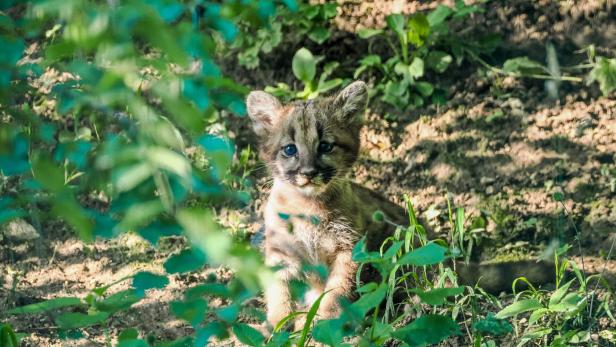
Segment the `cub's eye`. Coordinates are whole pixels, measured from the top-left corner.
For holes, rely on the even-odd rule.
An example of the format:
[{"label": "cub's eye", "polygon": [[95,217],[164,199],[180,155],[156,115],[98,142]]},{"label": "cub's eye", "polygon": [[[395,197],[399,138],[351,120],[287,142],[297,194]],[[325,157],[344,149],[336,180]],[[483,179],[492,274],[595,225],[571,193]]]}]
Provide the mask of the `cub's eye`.
[{"label": "cub's eye", "polygon": [[334,145],[333,143],[325,142],[320,142],[318,147],[318,151],[321,153],[328,153],[332,151],[334,147]]},{"label": "cub's eye", "polygon": [[297,149],[296,145],[292,144],[290,144],[283,147],[283,154],[289,157],[295,156],[297,153]]}]

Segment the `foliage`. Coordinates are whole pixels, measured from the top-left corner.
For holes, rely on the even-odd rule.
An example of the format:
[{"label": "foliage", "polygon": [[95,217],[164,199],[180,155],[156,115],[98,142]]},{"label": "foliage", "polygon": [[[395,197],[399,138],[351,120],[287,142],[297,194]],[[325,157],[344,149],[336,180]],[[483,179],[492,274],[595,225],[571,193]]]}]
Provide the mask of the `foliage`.
[{"label": "foliage", "polygon": [[304,84],[304,89],[298,92],[292,91],[288,84],[280,83],[275,87],[269,86],[264,90],[286,101],[294,98],[313,99],[317,97],[321,94],[340,86],[343,82],[341,78],[328,79],[334,70],[339,66],[338,62],[329,62],[324,65],[318,80],[316,78],[317,64],[322,61],[322,57],[315,57],[307,48],[301,48],[295,54],[292,60],[292,69],[294,76]]},{"label": "foliage", "polygon": [[[261,261],[257,251],[236,242],[214,222],[211,209],[224,203],[236,205],[246,204],[248,193],[236,190],[233,169],[234,146],[225,136],[225,118],[231,113],[243,115],[245,88],[224,77],[213,59],[217,42],[214,34],[231,43],[238,35],[236,21],[265,22],[273,13],[260,2],[229,1],[199,5],[174,1],[153,2],[136,0],[120,4],[94,1],[72,2],[43,1],[19,5],[3,4],[1,36],[4,52],[0,57],[1,77],[0,169],[4,178],[16,183],[12,191],[3,191],[3,221],[40,209],[40,218],[65,220],[86,243],[98,237],[110,238],[132,230],[154,244],[162,237],[183,234],[193,242],[192,247],[170,257],[164,265],[169,274],[200,269],[205,264],[229,266],[238,270],[227,308],[216,308],[217,318],[204,323],[197,319],[209,311],[202,298],[190,297],[171,306],[175,315],[196,324],[195,343],[206,341],[213,335],[224,336],[229,329],[240,330],[234,318],[240,312],[240,302],[268,281],[272,273]],[[58,298],[12,310],[10,314],[28,314],[52,310],[59,330],[68,332],[88,326],[102,324],[112,316],[128,309],[149,290],[166,286],[168,276],[142,272],[135,275],[132,289],[106,294],[111,285],[95,289],[84,298]],[[197,316],[183,308],[182,304],[200,308]],[[187,149],[200,154],[201,161],[189,158]],[[37,42],[32,51],[23,52],[29,42]],[[200,287],[202,295],[208,295],[210,288]]]},{"label": "foliage", "polygon": [[605,57],[597,57],[595,61],[591,70],[588,75],[588,84],[595,82],[595,81],[599,83],[601,92],[606,96],[616,89],[616,59],[609,59]]},{"label": "foliage", "polygon": [[428,14],[417,13],[409,17],[399,14],[389,15],[386,19],[387,29],[361,29],[358,34],[361,38],[371,40],[371,45],[378,39],[385,39],[389,46],[392,55],[386,61],[382,61],[379,55],[371,54],[361,59],[359,67],[355,70],[354,78],[364,75],[366,71],[376,70],[381,76],[376,86],[376,93],[381,95],[381,100],[400,110],[422,106],[427,98],[436,103],[442,102],[443,91],[438,89],[431,83],[424,80],[429,70],[437,74],[443,74],[454,60],[453,55],[439,48],[448,48],[456,56],[458,64],[463,60],[464,49],[472,51],[473,46],[461,47],[458,41],[451,39],[452,32],[449,24],[471,14],[482,10],[476,5],[466,6],[463,1],[457,1],[454,8],[441,5]]},{"label": "foliage", "polygon": [[283,31],[295,36],[287,38],[292,41],[298,37],[307,37],[318,44],[322,44],[330,37],[331,33],[329,22],[337,13],[337,3],[328,3],[312,5],[302,3],[298,7],[276,6],[275,14],[271,16],[267,24],[263,26],[256,26],[250,23],[240,22],[238,24],[242,33],[229,47],[232,52],[237,52],[238,63],[252,70],[259,66],[259,53],[268,54],[282,43]]},{"label": "foliage", "polygon": [[[45,0],[36,2],[4,3],[0,9],[0,176],[11,188],[0,187],[0,224],[25,215],[38,222],[55,219],[65,221],[85,243],[133,231],[155,246],[164,238],[182,236],[190,245],[168,256],[160,273],[140,271],[116,282],[93,289],[84,297],[57,297],[9,310],[0,317],[49,313],[61,337],[79,337],[83,328],[100,328],[155,291],[166,287],[174,276],[202,270],[204,266],[225,266],[234,271],[234,278],[224,284],[209,278],[182,293],[170,305],[170,312],[194,329],[194,333],[174,341],[153,341],[131,327],[118,334],[118,346],[199,346],[234,335],[241,343],[252,346],[305,346],[314,341],[334,346],[350,342],[369,347],[395,340],[410,346],[436,344],[448,339],[465,338],[480,346],[494,344],[497,336],[540,344],[550,339],[555,346],[587,341],[590,328],[599,317],[612,315],[607,299],[593,307],[589,282],[573,264],[556,256],[556,291],[530,289],[502,301],[476,287],[458,285],[451,258],[470,257],[478,232],[485,229],[486,219],[466,215],[462,208],[453,209],[448,198],[450,229],[448,240],[428,240],[407,195],[408,226],[400,226],[378,251],[367,251],[365,239],[353,247],[353,258],[362,268],[373,267],[380,275],[380,281],[360,284],[356,302],[344,302],[341,317],[319,321],[316,312],[325,292],[307,312],[294,312],[267,336],[248,321],[263,322],[263,312],[246,304],[271,282],[274,270],[264,265],[259,251],[240,241],[216,222],[217,207],[243,207],[250,201],[250,163],[255,153],[248,147],[238,153],[226,132],[231,115],[243,116],[246,88],[225,77],[216,62],[220,54],[236,53],[240,64],[252,69],[259,65],[259,54],[270,53],[286,39],[298,43],[303,36],[320,45],[332,35],[329,23],[337,11],[336,4],[307,5],[288,1],[144,1],[113,2]],[[442,74],[469,57],[475,61],[495,46],[494,36],[459,41],[450,26],[482,8],[458,0],[453,8],[441,5],[428,14],[388,15],[386,29],[363,29],[357,34],[371,45],[371,53],[361,59],[353,77],[372,77],[381,100],[401,110],[421,106],[428,100],[441,103],[445,94],[433,81],[432,76]],[[297,91],[284,83],[265,89],[285,100],[315,98],[348,81],[337,62],[329,62],[301,47],[292,58],[292,72],[304,89]],[[597,82],[605,96],[616,88],[614,60],[590,54],[588,83]],[[507,75],[556,77],[551,68],[522,56],[507,60],[499,71]],[[16,346],[23,335],[15,333],[10,325],[1,324],[0,345]],[[307,323],[297,332],[284,330],[285,323],[302,315]],[[374,212],[375,222],[390,223],[382,213]],[[572,268],[577,277],[564,283],[567,270]],[[377,50],[379,41],[388,44],[386,55]],[[118,284],[131,281],[129,289],[118,290]],[[524,326],[515,318],[528,317]]]}]

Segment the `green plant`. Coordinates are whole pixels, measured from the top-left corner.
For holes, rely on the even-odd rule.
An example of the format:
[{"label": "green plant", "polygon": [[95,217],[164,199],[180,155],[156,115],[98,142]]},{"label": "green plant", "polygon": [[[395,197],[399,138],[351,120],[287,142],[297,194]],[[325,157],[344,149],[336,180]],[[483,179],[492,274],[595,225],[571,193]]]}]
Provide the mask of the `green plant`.
[{"label": "green plant", "polygon": [[[503,63],[502,68],[497,67],[489,64],[478,56],[476,52],[468,51],[468,55],[492,72],[503,75],[521,78],[528,78],[546,80],[546,90],[551,98],[558,98],[558,84],[564,81],[572,83],[582,83],[585,79],[587,86],[597,82],[600,90],[605,97],[616,90],[616,59],[596,55],[594,46],[590,46],[580,52],[587,52],[587,57],[586,62],[572,66],[560,67],[558,63],[557,55],[553,45],[547,44],[547,63],[546,65],[525,56],[510,58]],[[560,70],[569,71],[569,74],[563,74]],[[580,74],[585,70],[587,70],[586,74]]]},{"label": "green plant", "polygon": [[307,36],[311,40],[319,44],[323,43],[330,37],[331,31],[329,23],[337,14],[337,2],[326,2],[322,4],[307,4],[309,3],[300,4],[297,14],[291,16],[283,14],[281,17],[286,27],[288,27],[293,34],[299,37]]},{"label": "green plant", "polygon": [[259,53],[269,53],[282,42],[282,25],[280,22],[270,19],[268,25],[264,27],[255,28],[252,26],[247,26],[244,30],[247,32],[251,31],[256,31],[256,35],[240,35],[238,39],[229,47],[233,50],[237,50],[237,56],[239,64],[253,70],[258,67],[260,62],[259,57]]},{"label": "green plant", "polygon": [[[133,288],[107,296],[109,285],[95,289],[84,298],[59,298],[11,310],[11,315],[52,311],[59,335],[69,338],[85,327],[104,323],[142,298],[148,288],[165,286],[168,275],[198,270],[206,264],[239,268],[231,288],[204,283],[185,293],[183,301],[171,303],[171,312],[195,326],[195,336],[182,337],[178,343],[187,339],[203,345],[213,336],[226,336],[228,331],[252,333],[234,318],[245,310],[240,305],[246,298],[255,295],[274,273],[261,262],[258,251],[238,242],[214,221],[215,208],[246,204],[247,195],[236,188],[244,186],[243,178],[228,178],[243,168],[232,168],[235,147],[228,138],[211,134],[225,132],[228,114],[245,114],[244,96],[246,89],[223,76],[214,59],[217,34],[226,42],[232,42],[238,35],[236,20],[266,21],[272,13],[257,2],[232,1],[198,4],[168,0],[154,2],[137,0],[123,3],[88,1],[61,3],[54,1],[3,3],[0,8],[0,41],[5,51],[0,58],[0,175],[14,185],[0,197],[0,224],[19,216],[63,221],[86,243],[132,231],[156,245],[161,238],[183,235],[191,245],[170,256],[164,264],[164,275],[141,273],[133,278]],[[225,296],[225,307],[207,308],[204,295]],[[203,322],[196,319],[210,311],[216,318]],[[25,51],[26,43],[37,42],[35,52]],[[242,156],[244,169],[250,152]],[[198,158],[190,158],[189,153],[199,153]],[[73,311],[55,314],[57,309]],[[3,337],[8,334],[3,325]]]},{"label": "green plant", "polygon": [[220,46],[225,51],[236,52],[239,64],[253,70],[258,67],[260,62],[259,56],[261,53],[268,54],[282,43],[284,31],[289,41],[295,41],[299,38],[307,36],[311,40],[319,44],[323,43],[330,37],[331,33],[329,22],[337,13],[337,3],[313,4],[302,3],[298,7],[292,4],[275,6],[274,15],[270,16],[268,22],[264,25],[241,21],[236,22],[243,35],[239,35],[232,44]]},{"label": "green plant", "polygon": [[381,77],[376,86],[376,93],[381,95],[381,100],[401,110],[422,106],[428,97],[435,103],[441,102],[443,91],[437,90],[433,84],[424,80],[428,70],[438,74],[444,73],[454,60],[451,54],[437,48],[441,46],[448,47],[457,54],[459,64],[462,58],[462,52],[457,41],[451,40],[450,35],[449,22],[462,18],[474,12],[482,10],[476,5],[468,6],[462,1],[457,1],[455,7],[451,8],[441,5],[427,15],[417,13],[407,18],[400,14],[393,14],[386,17],[387,29],[361,29],[358,34],[361,38],[370,40],[370,47],[374,46],[375,38],[385,39],[392,55],[384,63],[379,55],[371,54],[363,58],[354,74],[355,78],[371,70],[376,70]]},{"label": "green plant", "polygon": [[292,68],[294,76],[303,83],[304,87],[303,91],[293,91],[287,84],[279,83],[275,87],[269,86],[265,88],[265,91],[270,93],[287,101],[294,98],[313,99],[326,92],[341,85],[344,81],[340,78],[328,79],[338,66],[339,62],[329,62],[324,65],[318,80],[316,80],[317,68],[318,63],[322,61],[322,57],[315,57],[307,48],[301,48],[295,54],[292,61]]}]

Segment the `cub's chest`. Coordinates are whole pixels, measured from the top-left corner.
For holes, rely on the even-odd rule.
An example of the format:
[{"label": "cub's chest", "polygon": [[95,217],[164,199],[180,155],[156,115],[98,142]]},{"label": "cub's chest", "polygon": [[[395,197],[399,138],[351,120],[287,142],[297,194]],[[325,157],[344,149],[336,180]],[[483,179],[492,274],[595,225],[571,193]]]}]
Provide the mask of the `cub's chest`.
[{"label": "cub's chest", "polygon": [[306,205],[302,207],[291,204],[281,204],[271,201],[267,204],[264,215],[266,230],[266,245],[299,261],[316,264],[321,263],[330,264],[340,251],[350,249],[358,238],[352,228],[344,219],[331,211],[327,211],[317,206]]}]

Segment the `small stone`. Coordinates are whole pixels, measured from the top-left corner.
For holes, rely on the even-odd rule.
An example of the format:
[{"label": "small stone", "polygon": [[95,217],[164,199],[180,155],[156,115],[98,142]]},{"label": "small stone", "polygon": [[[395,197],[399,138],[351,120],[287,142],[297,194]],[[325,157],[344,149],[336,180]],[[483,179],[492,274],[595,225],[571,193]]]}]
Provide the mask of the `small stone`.
[{"label": "small stone", "polygon": [[519,118],[526,116],[526,112],[524,110],[520,109],[512,109],[510,112],[511,115],[515,117],[521,117]]},{"label": "small stone", "polygon": [[524,108],[523,102],[518,98],[510,98],[507,103],[508,103],[510,108],[513,109],[520,109],[520,110]]},{"label": "small stone", "polygon": [[494,182],[495,180],[496,179],[492,177],[488,177],[484,176],[480,178],[480,184],[482,185],[486,185]]},{"label": "small stone", "polygon": [[16,219],[12,220],[0,228],[0,233],[3,234],[8,239],[16,241],[27,241],[36,239],[40,237],[40,235],[33,226],[21,218]]},{"label": "small stone", "polygon": [[490,195],[494,193],[494,187],[492,186],[488,186],[486,189],[486,194]]}]

